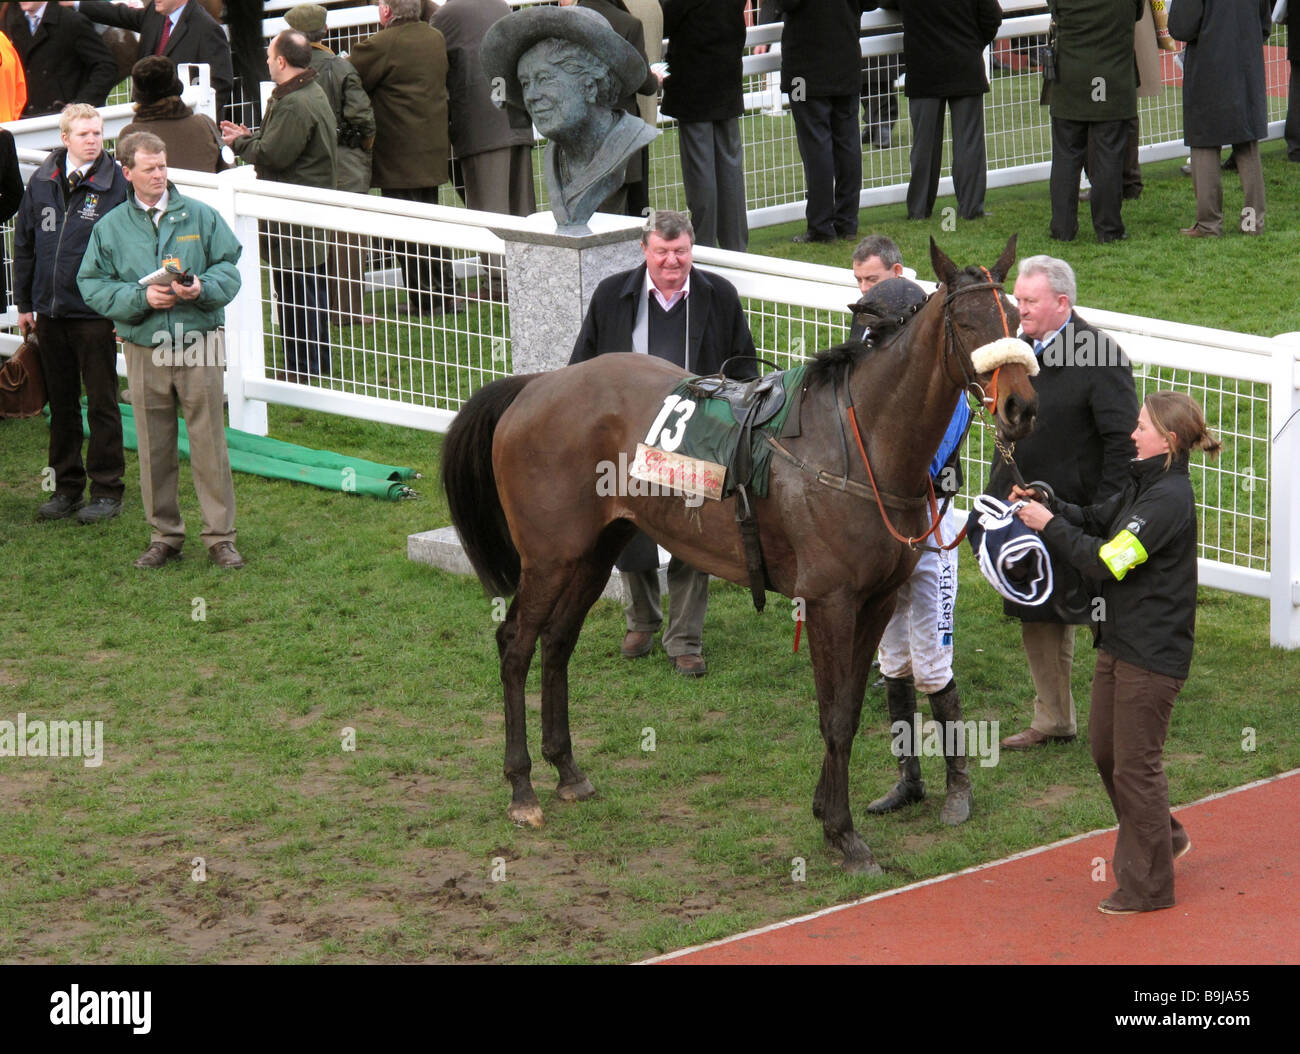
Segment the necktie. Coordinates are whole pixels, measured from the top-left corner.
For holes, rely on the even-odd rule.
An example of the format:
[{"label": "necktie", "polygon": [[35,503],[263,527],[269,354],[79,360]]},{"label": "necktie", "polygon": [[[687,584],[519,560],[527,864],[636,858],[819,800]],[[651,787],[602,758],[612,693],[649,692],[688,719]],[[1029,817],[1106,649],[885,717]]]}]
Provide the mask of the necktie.
[{"label": "necktie", "polygon": [[68,182],[70,190],[75,189],[83,179],[83,173],[79,171],[74,171],[68,175]]},{"label": "necktie", "polygon": [[151,207],[147,209],[147,215],[151,223],[157,227],[159,210],[157,207]]},{"label": "necktie", "polygon": [[1041,341],[1035,340],[1033,345],[1033,349],[1035,356],[1040,356],[1043,350],[1044,345]]},{"label": "necktie", "polygon": [[172,22],[170,17],[166,18],[160,40],[154,55],[162,55],[164,52],[170,37]]},{"label": "necktie", "polygon": [[29,16],[28,20],[29,20],[30,33],[34,36],[40,24],[40,19],[35,16]]}]

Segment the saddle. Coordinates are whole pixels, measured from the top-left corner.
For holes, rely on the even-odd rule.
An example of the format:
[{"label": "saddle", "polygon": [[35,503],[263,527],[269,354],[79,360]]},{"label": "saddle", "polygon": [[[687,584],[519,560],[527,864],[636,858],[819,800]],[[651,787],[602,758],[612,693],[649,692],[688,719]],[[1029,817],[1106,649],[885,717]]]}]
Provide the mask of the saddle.
[{"label": "saddle", "polygon": [[743,427],[762,426],[778,414],[786,402],[786,392],[780,373],[773,373],[750,381],[733,380],[717,375],[702,376],[687,383],[686,392],[694,396],[723,399],[730,405],[734,420]]},{"label": "saddle", "polygon": [[785,405],[787,394],[782,372],[777,372],[748,381],[731,380],[719,375],[699,377],[687,383],[684,392],[695,397],[721,399],[729,404],[734,420],[740,428],[740,437],[727,468],[728,476],[734,483],[737,497],[735,517],[741,536],[753,602],[760,614],[765,608],[765,593],[769,584],[762,552],[758,525],[749,492],[753,480],[754,466],[752,444],[754,428],[762,426],[777,416]]}]

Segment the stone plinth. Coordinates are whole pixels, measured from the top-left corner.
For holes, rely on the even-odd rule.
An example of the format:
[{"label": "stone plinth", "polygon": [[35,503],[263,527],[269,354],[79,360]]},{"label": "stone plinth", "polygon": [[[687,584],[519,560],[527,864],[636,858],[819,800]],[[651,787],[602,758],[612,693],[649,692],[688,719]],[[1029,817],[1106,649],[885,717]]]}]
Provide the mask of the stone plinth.
[{"label": "stone plinth", "polygon": [[644,260],[639,245],[642,219],[598,214],[591,218],[590,228],[577,233],[571,228],[559,231],[551,213],[540,213],[528,218],[535,230],[494,230],[505,242],[513,368],[516,374],[539,372],[559,368],[567,364],[592,295],[600,281],[612,274],[637,266]]},{"label": "stone plinth", "polygon": [[[417,562],[421,562],[453,573],[473,575],[473,570],[453,526],[439,529],[408,535],[408,559]],[[620,571],[614,569],[602,593],[602,598],[621,603],[623,596]],[[660,587],[661,593],[667,593],[666,569],[667,553],[661,549]]]}]

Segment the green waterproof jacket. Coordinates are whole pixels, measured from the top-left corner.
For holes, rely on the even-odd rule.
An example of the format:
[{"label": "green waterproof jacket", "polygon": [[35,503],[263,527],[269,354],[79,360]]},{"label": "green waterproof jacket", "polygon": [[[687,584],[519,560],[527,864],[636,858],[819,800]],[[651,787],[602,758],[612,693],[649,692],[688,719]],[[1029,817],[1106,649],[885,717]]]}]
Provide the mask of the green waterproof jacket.
[{"label": "green waterproof jacket", "polygon": [[[224,325],[224,308],[237,295],[241,282],[237,264],[243,248],[221,216],[207,204],[182,196],[168,183],[169,199],[157,229],[133,196],[109,212],[94,228],[78,273],[78,286],[87,304],[98,314],[114,321],[119,337],[148,347],[175,340],[174,333],[208,332]],[[148,305],[145,287],[138,284],[138,279],[160,268],[167,259],[176,259],[180,267],[196,276],[201,284],[200,296],[194,301],[180,300],[169,310],[156,310]]]},{"label": "green waterproof jacket", "polygon": [[371,154],[376,132],[376,124],[370,100],[362,86],[359,75],[347,60],[337,56],[322,44],[314,43],[312,47],[312,68],[317,72],[317,82],[329,98],[338,126],[337,170],[337,189],[347,191],[365,193],[369,191],[371,178]]},{"label": "green waterproof jacket", "polygon": [[239,158],[254,165],[257,179],[332,189],[337,186],[337,124],[334,111],[326,94],[318,83],[316,71],[308,69],[273,90],[259,131],[235,139],[231,148]]}]

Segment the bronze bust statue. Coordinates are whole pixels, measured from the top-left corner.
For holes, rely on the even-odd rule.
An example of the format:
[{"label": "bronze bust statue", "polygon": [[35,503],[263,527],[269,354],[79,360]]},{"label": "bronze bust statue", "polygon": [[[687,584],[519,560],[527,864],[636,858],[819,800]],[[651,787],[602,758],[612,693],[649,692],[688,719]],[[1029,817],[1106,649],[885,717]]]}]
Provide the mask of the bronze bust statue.
[{"label": "bronze bust statue", "polygon": [[530,120],[548,141],[545,149],[544,172],[552,212],[559,228],[584,228],[591,215],[622,185],[628,161],[659,133],[640,118],[617,110],[618,100],[635,92],[648,75],[645,60],[596,13],[582,7],[533,7],[513,12],[490,27],[482,43],[481,60],[499,105],[504,102],[517,120]]}]

